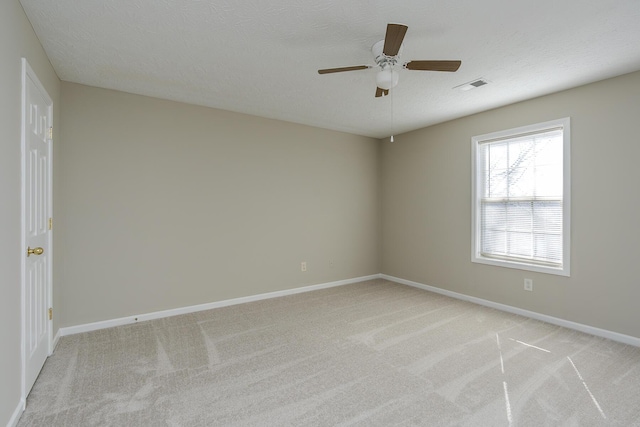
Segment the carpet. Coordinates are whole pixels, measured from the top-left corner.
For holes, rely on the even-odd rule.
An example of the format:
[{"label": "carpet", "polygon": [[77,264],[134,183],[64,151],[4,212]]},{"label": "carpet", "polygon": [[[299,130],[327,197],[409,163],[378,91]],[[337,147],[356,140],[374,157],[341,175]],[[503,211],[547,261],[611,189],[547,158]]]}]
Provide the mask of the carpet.
[{"label": "carpet", "polygon": [[18,426],[469,426],[559,426],[640,425],[640,348],[379,279],[370,281],[63,337],[34,385]]}]

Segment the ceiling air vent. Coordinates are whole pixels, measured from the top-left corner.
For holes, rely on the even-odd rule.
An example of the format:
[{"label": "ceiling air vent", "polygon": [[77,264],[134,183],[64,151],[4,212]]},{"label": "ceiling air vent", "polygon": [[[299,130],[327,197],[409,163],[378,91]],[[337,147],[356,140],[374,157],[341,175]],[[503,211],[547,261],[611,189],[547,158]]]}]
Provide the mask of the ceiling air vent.
[{"label": "ceiling air vent", "polygon": [[479,78],[469,82],[455,87],[452,89],[457,89],[462,91],[466,91],[489,84],[489,81],[483,78]]}]

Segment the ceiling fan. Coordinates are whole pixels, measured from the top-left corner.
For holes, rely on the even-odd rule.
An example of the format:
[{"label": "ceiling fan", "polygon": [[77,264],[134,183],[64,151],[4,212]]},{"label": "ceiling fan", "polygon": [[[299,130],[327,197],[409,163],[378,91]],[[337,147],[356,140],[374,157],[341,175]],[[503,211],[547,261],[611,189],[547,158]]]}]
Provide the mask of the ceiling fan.
[{"label": "ceiling fan", "polygon": [[[375,96],[379,97],[388,95],[389,91],[398,84],[399,76],[397,72],[394,68],[398,63],[405,35],[408,28],[406,25],[388,23],[386,32],[385,39],[374,44],[371,50],[377,67],[381,69],[376,76],[376,80],[377,86]],[[412,60],[402,64],[402,68],[410,70],[429,71],[442,71],[453,72],[457,71],[461,64],[460,60]],[[375,67],[371,65],[354,66],[324,69],[317,70],[319,74],[324,74],[369,69]]]}]

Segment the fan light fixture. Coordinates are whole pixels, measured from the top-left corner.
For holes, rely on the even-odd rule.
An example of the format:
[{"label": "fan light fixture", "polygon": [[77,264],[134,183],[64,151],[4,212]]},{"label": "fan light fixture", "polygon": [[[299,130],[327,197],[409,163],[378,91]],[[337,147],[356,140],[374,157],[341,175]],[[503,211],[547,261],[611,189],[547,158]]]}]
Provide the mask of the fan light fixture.
[{"label": "fan light fixture", "polygon": [[376,77],[376,81],[377,87],[384,90],[388,90],[394,88],[398,84],[399,78],[399,74],[394,70],[390,67],[386,67],[377,73]]}]

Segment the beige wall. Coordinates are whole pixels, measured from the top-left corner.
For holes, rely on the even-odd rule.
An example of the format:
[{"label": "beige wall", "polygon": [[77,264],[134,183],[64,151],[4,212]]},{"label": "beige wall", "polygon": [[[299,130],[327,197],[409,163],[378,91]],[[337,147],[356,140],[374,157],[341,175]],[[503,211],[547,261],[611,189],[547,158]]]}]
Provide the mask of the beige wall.
[{"label": "beige wall", "polygon": [[[623,76],[445,123],[396,137],[396,143],[382,143],[382,272],[397,277],[633,336],[640,337],[640,267],[638,245],[640,241],[640,166],[640,72]],[[571,274],[569,278],[471,263],[471,136],[571,116],[572,148],[572,219]],[[534,292],[522,290],[525,276],[534,280]],[[473,93],[482,96],[482,88]]]},{"label": "beige wall", "polygon": [[[0,1],[0,174],[0,343],[0,424],[6,424],[20,401],[20,60],[25,55],[54,101],[54,308],[54,329],[91,322],[373,274],[379,272],[633,336],[640,337],[640,263],[636,260],[640,229],[636,223],[640,206],[639,167],[640,72],[449,122],[396,137],[395,144],[352,135],[67,83],[60,84],[17,0]],[[471,136],[567,116],[572,117],[572,276],[567,278],[470,263],[470,140]],[[534,278],[534,293],[522,291],[522,278]],[[300,273],[300,261],[308,262],[308,272]]]},{"label": "beige wall", "polygon": [[[62,135],[64,142],[63,194],[55,200],[64,205],[64,285],[62,289],[62,326],[68,326],[374,274],[379,273],[378,143],[375,139],[68,83],[62,83]],[[308,272],[300,272],[300,262],[307,261]]]},{"label": "beige wall", "polygon": [[[0,425],[6,425],[20,403],[21,337],[20,325],[21,307],[20,299],[21,287],[20,251],[21,245],[20,194],[21,154],[20,124],[21,120],[21,58],[25,56],[54,102],[54,122],[57,118],[59,99],[60,83],[17,0],[5,0],[0,3],[0,129],[2,133],[0,140],[0,318],[0,342],[2,346],[0,353]],[[54,159],[58,150],[54,151]]]}]

